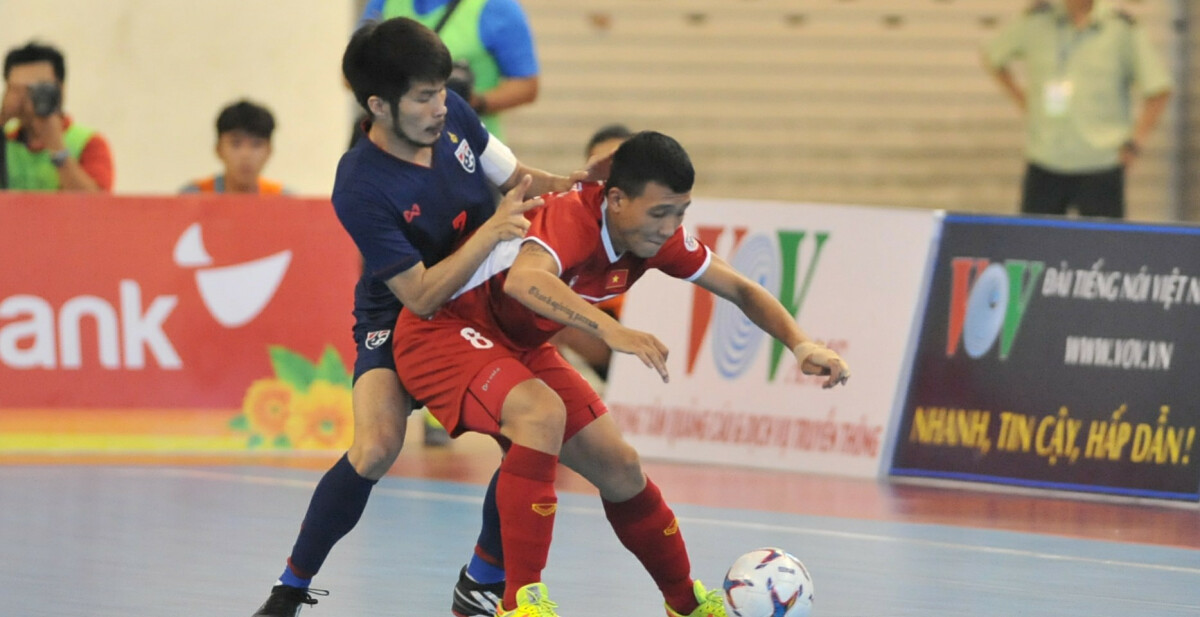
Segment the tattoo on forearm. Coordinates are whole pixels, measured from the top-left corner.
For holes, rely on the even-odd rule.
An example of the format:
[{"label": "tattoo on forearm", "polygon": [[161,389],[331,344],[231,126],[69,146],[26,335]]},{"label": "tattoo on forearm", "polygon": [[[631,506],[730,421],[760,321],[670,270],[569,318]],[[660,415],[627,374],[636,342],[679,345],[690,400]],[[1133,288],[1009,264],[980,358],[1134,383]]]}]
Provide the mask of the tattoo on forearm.
[{"label": "tattoo on forearm", "polygon": [[529,294],[534,298],[550,307],[552,311],[563,313],[569,321],[581,324],[593,330],[598,330],[598,323],[577,312],[545,294],[541,293],[538,287],[534,286],[529,289]]}]

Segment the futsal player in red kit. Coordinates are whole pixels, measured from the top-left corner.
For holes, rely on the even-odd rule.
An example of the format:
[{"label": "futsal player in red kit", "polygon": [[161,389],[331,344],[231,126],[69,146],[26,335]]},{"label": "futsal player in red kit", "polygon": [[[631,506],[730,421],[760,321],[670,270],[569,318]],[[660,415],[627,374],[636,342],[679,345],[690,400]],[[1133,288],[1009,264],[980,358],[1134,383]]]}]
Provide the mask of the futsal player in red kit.
[{"label": "futsal player in red kit", "polygon": [[[692,282],[736,304],[757,325],[789,347],[807,374],[827,374],[827,388],[848,380],[849,367],[835,352],[809,339],[773,295],[734,270],[681,227],[695,175],[688,154],[672,137],[645,131],[629,139],[615,153],[608,183],[581,183],[568,192],[544,196],[545,205],[527,214],[531,224],[524,238],[498,244],[470,282],[432,317],[424,320],[405,308],[397,321],[394,349],[397,372],[406,390],[425,403],[453,436],[469,430],[495,436],[506,449],[496,488],[502,555],[489,555],[505,569],[507,584],[497,617],[553,617],[557,612],[540,577],[548,555],[557,504],[554,482],[560,460],[598,487],[607,517],[621,542],[641,561],[663,594],[668,617],[726,617],[720,590],[708,590],[691,578],[688,554],[675,516],[652,481],[643,473],[637,452],[625,441],[598,395],[547,341],[559,329],[570,326],[599,337],[616,352],[634,354],[667,381],[667,347],[653,335],[626,327],[592,305],[624,292],[650,268]],[[495,552],[477,545],[476,554]]]}]

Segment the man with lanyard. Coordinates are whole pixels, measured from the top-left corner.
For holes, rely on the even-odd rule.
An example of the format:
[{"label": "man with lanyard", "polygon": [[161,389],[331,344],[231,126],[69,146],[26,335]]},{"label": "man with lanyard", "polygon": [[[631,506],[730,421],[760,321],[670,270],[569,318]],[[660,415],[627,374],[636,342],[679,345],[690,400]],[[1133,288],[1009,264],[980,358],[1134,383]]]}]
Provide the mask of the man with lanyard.
[{"label": "man with lanyard", "polygon": [[[522,213],[543,203],[525,196],[565,190],[590,174],[581,171],[565,178],[522,165],[505,145],[489,135],[467,103],[443,87],[452,67],[449,53],[435,33],[411,19],[399,18],[364,26],[351,38],[343,58],[343,73],[370,120],[363,140],[341,157],[331,198],[338,216],[364,256],[364,273],[355,290],[355,338],[357,345],[353,393],[355,432],[352,448],[319,480],[286,567],[256,617],[294,617],[302,606],[316,603],[309,585],[335,543],[358,523],[373,485],[387,472],[401,450],[412,402],[395,375],[391,333],[402,305],[419,314],[431,314],[467,281],[498,241],[522,237],[529,224]],[[497,207],[493,195],[495,187],[507,194]]]},{"label": "man with lanyard", "polygon": [[[1071,204],[1086,216],[1124,217],[1125,211],[1125,176],[1160,119],[1170,94],[1170,77],[1144,32],[1127,13],[1119,11],[1107,0],[1060,0],[1036,2],[1026,13],[1007,26],[983,48],[984,64],[1019,107],[1026,119],[1028,165],[1023,184],[1022,213],[1064,215]],[[1016,82],[1008,67],[1016,59],[1023,59],[1026,76],[1024,88]],[[1131,83],[1142,98],[1141,111],[1135,122],[1130,95]]]}]

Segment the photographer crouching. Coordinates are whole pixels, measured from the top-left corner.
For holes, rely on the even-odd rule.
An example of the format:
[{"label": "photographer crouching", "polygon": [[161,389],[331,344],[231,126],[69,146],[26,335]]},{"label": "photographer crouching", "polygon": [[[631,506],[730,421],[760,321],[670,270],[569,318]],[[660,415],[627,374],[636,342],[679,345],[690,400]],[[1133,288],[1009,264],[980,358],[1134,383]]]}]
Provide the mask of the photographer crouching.
[{"label": "photographer crouching", "polygon": [[6,181],[0,187],[16,190],[100,192],[112,190],[114,172],[111,153],[107,141],[95,130],[75,123],[62,110],[65,62],[62,54],[55,48],[31,42],[23,47],[10,50],[6,56],[4,66],[5,89],[0,112],[0,123],[3,127],[3,161]]}]

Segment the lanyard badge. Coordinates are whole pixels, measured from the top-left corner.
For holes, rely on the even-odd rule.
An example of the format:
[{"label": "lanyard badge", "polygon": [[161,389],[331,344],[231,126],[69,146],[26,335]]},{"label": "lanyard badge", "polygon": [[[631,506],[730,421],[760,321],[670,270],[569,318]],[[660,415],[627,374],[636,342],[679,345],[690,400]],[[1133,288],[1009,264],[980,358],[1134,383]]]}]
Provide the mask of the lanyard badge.
[{"label": "lanyard badge", "polygon": [[1068,79],[1064,77],[1047,81],[1044,85],[1043,96],[1044,112],[1049,117],[1060,117],[1065,116],[1069,108],[1073,90],[1073,83]]}]

